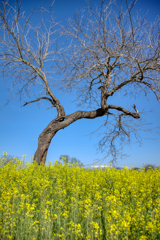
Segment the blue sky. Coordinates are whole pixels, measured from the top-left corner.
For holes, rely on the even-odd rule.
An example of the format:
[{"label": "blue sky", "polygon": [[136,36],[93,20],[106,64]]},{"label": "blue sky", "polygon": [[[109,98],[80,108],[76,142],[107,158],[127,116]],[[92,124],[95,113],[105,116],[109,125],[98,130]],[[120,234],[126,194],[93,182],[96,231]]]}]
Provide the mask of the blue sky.
[{"label": "blue sky", "polygon": [[[38,140],[38,136],[49,123],[54,119],[57,114],[56,110],[52,108],[45,111],[43,110],[50,106],[44,102],[38,106],[35,102],[24,107],[22,105],[28,100],[26,99],[20,103],[19,98],[18,96],[0,111],[0,157],[5,150],[8,155],[16,156],[22,159],[23,154],[26,154],[26,161],[31,162],[30,156],[33,156],[37,148]],[[47,157],[47,162],[52,161],[59,160],[60,155],[65,154],[78,159],[85,165],[92,164],[98,158],[102,158],[105,156],[96,150],[98,142],[101,138],[96,135],[88,135],[104,123],[104,118],[91,119],[81,119],[64,129],[57,132],[50,145]],[[153,132],[149,133],[142,133],[141,136],[148,139],[143,139],[141,147],[139,144],[132,144],[124,148],[124,152],[130,155],[130,156],[117,162],[119,166],[130,166],[141,167],[145,164],[155,164],[156,166],[160,165],[160,135]],[[152,127],[160,127],[160,104],[152,93],[149,96],[149,101],[144,97],[141,96],[136,100],[130,97],[122,98],[121,97],[110,100],[110,104],[116,104],[117,102],[125,107],[129,107],[135,104],[140,112],[143,108],[147,111],[152,109],[154,111],[148,113],[144,116],[147,122],[152,123]],[[57,0],[53,6],[57,20],[65,24],[68,17],[72,17],[76,8],[79,10],[86,5],[84,0],[79,1],[69,0]],[[147,21],[154,21],[155,16],[159,14],[160,4],[158,0],[147,1],[139,0],[136,5],[136,9],[141,9],[144,14],[148,11]],[[85,109],[77,108],[73,96],[68,95],[55,89],[54,93],[64,107],[67,115],[78,110],[91,110],[89,109]],[[6,89],[10,87],[10,83],[5,83],[2,77],[0,80],[0,108],[3,107],[6,102],[9,98],[10,94]],[[30,9],[40,6],[40,1],[35,0],[22,1],[23,10],[29,13]],[[103,164],[109,165],[109,164],[111,157],[104,159]],[[50,0],[45,0],[42,6],[46,7],[50,4]],[[99,3],[100,1],[93,0],[92,3]],[[11,5],[14,4],[14,1],[9,1]]]}]

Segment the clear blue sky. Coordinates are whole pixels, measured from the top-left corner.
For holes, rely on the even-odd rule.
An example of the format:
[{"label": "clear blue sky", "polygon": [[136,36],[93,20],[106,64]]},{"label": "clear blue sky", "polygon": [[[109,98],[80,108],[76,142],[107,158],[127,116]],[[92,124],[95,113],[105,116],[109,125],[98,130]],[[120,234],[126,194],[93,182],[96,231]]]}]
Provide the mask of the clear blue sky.
[{"label": "clear blue sky", "polygon": [[[56,110],[52,108],[45,111],[43,110],[50,106],[44,101],[39,107],[35,102],[24,107],[22,105],[29,99],[24,99],[21,104],[19,101],[19,96],[13,100],[4,108],[0,112],[0,157],[5,150],[8,155],[18,156],[21,159],[24,154],[26,154],[26,161],[31,162],[30,156],[34,154],[37,148],[38,140],[39,135],[43,130],[57,114]],[[91,120],[87,119],[81,119],[64,129],[59,131],[52,140],[49,149],[47,157],[47,162],[52,161],[59,160],[60,155],[65,154],[69,155],[71,157],[75,157],[81,161],[84,165],[91,164],[98,158],[103,158],[104,156],[101,152],[97,152],[96,145],[100,139],[95,135],[92,136],[88,135],[104,123],[104,117]],[[124,152],[131,156],[119,161],[117,166],[130,166],[141,167],[145,164],[151,164],[160,165],[160,135],[153,133],[145,133],[141,135],[146,138],[152,138],[157,140],[143,139],[142,145],[140,148],[138,144],[132,144],[124,148]],[[151,93],[148,101],[143,97],[140,96],[137,100],[128,97],[121,99],[119,96],[119,99],[113,98],[113,102],[109,103],[116,104],[117,102],[127,108],[135,104],[140,112],[143,109],[148,110],[152,109],[154,111],[145,115],[146,121],[152,123],[152,127],[160,127],[160,103],[158,103],[154,95]],[[65,24],[65,22],[68,17],[72,17],[76,8],[79,10],[86,5],[84,0],[77,1],[73,0],[56,0],[54,6],[55,14],[58,20]],[[160,1],[156,0],[139,0],[136,5],[136,9],[141,9],[143,14],[149,10],[147,20],[152,22],[159,13],[160,7]],[[77,108],[75,103],[73,102],[75,98],[66,94],[59,92],[55,89],[54,93],[64,107],[67,115],[78,110],[91,110],[89,109],[85,109]],[[10,83],[5,83],[1,77],[0,82],[0,109],[4,105],[9,98],[9,92],[5,90],[10,87]],[[23,8],[28,14],[30,9],[40,6],[40,1],[34,0],[21,1]],[[110,156],[109,158],[105,159],[102,164],[108,165],[111,158]],[[44,7],[50,4],[50,0],[45,0],[43,4]],[[91,3],[98,3],[101,1],[95,0]],[[9,4],[14,4],[13,0]]]}]

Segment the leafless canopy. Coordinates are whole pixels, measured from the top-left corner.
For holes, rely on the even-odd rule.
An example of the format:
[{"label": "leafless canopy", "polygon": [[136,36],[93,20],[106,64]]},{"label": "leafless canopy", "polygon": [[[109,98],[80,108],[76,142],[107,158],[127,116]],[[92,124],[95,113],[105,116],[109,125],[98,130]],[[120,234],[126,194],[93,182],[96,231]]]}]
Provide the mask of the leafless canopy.
[{"label": "leafless canopy", "polygon": [[[0,23],[1,31],[3,35],[1,33],[0,42],[1,46],[0,48],[1,72],[3,77],[8,80],[12,80],[11,90],[13,87],[17,87],[18,90],[16,96],[20,93],[20,97],[26,94],[29,96],[30,90],[34,91],[34,85],[39,95],[40,96],[35,95],[36,100],[30,102],[38,101],[42,99],[49,101],[52,105],[52,107],[57,107],[63,112],[61,108],[58,100],[51,91],[51,80],[53,80],[51,73],[55,73],[48,71],[47,67],[50,63],[51,60],[53,64],[61,50],[57,43],[59,37],[58,30],[57,26],[58,24],[53,17],[52,7],[53,2],[50,7],[50,11],[48,11],[42,7],[37,10],[32,11],[28,17],[25,16],[25,12],[21,12],[21,4],[22,0],[19,5],[17,0],[15,2],[15,8],[9,5],[8,1],[2,3],[1,6],[3,5],[3,10],[4,11],[0,10]],[[44,21],[44,17],[46,17],[46,13],[48,18],[46,22]],[[39,88],[37,90],[37,85]]]},{"label": "leafless canopy", "polygon": [[[155,94],[156,99],[160,102],[160,20],[158,15],[154,23],[147,24],[146,16],[142,17],[141,12],[135,12],[134,7],[137,1],[133,1],[129,4],[127,0],[125,9],[122,8],[122,0],[121,5],[117,5],[115,0],[111,0],[106,3],[102,0],[100,7],[92,6],[87,0],[88,7],[80,12],[75,13],[74,19],[70,19],[68,28],[63,28],[63,34],[67,35],[71,41],[71,45],[64,54],[62,59],[58,65],[59,70],[64,73],[64,77],[61,83],[69,90],[73,88],[77,89],[77,96],[78,106],[84,106],[91,107],[100,106],[107,111],[106,131],[103,138],[99,143],[99,149],[108,153],[105,157],[111,154],[114,160],[117,159],[125,143],[130,141],[131,133],[134,134],[138,141],[141,142],[141,138],[138,134],[138,130],[147,130],[145,121],[140,118],[140,114],[135,105],[132,106],[135,112],[129,111],[120,106],[116,105],[108,104],[108,99],[120,91],[122,96],[137,97],[143,94],[146,98],[151,91]],[[118,144],[116,149],[116,139]],[[142,127],[143,123],[145,127]]]},{"label": "leafless canopy", "polygon": [[[55,21],[52,10],[52,3],[49,11],[42,8],[32,12],[29,17],[25,17],[25,13],[21,11],[21,5],[15,0],[15,7],[10,6],[8,2],[1,3],[0,18],[0,69],[3,76],[12,81],[12,89],[16,86],[18,90],[16,94],[29,94],[29,90],[34,90],[34,86],[38,87],[38,95],[34,93],[35,99],[23,105],[43,100],[50,101],[52,107],[56,107],[58,114],[58,119],[67,123],[68,119],[72,117],[72,122],[81,118],[92,118],[107,115],[107,119],[105,123],[107,131],[104,138],[100,141],[99,146],[101,150],[108,148],[107,155],[111,153],[115,161],[119,152],[115,144],[116,139],[120,140],[123,145],[130,140],[131,133],[136,135],[141,123],[140,115],[141,113],[134,104],[131,109],[126,109],[122,106],[109,104],[108,99],[120,91],[126,96],[131,95],[137,96],[144,93],[145,98],[151,90],[157,99],[160,103],[160,24],[158,16],[153,24],[147,24],[146,16],[142,18],[140,13],[136,12],[132,13],[135,5],[136,1],[130,3],[126,0],[125,8],[122,8],[122,4],[117,5],[115,0],[106,1],[102,0],[100,8],[93,6],[88,2],[88,7],[76,13],[74,18],[69,20],[67,26],[63,26]],[[93,108],[99,107],[97,110],[88,112],[84,111],[79,111],[66,116],[64,108],[54,94],[54,86],[58,86],[60,90],[69,91],[76,88],[78,106],[84,107],[86,105]],[[32,21],[32,17],[35,13],[39,16],[40,22]],[[51,16],[48,22],[43,21],[45,16]],[[137,126],[134,124],[137,120]],[[52,78],[57,75],[56,79]]]}]

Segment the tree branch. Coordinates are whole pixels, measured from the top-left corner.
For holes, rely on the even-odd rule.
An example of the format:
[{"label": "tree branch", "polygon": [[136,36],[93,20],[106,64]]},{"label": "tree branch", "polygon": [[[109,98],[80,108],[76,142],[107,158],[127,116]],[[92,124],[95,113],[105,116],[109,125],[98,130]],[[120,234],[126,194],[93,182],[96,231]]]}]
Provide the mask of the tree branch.
[{"label": "tree branch", "polygon": [[121,121],[121,117],[126,114],[123,113],[119,115],[119,125],[123,132],[129,137],[129,135],[124,129],[122,126]]},{"label": "tree branch", "polygon": [[141,117],[140,116],[138,112],[136,113],[131,112],[122,107],[115,105],[108,105],[108,109],[115,109],[119,111],[122,111],[125,115],[129,115],[137,119]]},{"label": "tree branch", "polygon": [[111,90],[107,93],[105,94],[107,98],[110,96],[111,96],[118,90],[129,83],[134,82],[136,78],[136,74],[137,75],[140,73],[138,72],[136,73],[129,79],[123,82],[116,86]]},{"label": "tree branch", "polygon": [[[23,58],[22,55],[21,48],[17,39],[14,33],[9,26],[6,20],[5,15],[4,17],[2,13],[0,9],[0,17],[3,21],[6,27],[6,28],[10,34],[11,34],[15,41],[17,45],[19,52],[21,60]],[[7,4],[5,3],[4,3],[5,5]],[[18,14],[17,17],[19,17]],[[5,7],[4,8],[5,10]],[[17,20],[18,22],[18,19]]]},{"label": "tree branch", "polygon": [[135,104],[134,103],[133,107],[137,113],[138,115],[139,113],[139,111],[137,109]]},{"label": "tree branch", "polygon": [[[136,80],[134,81],[141,84],[145,84],[152,92],[153,90],[153,92],[155,95],[158,101],[160,102],[160,97],[159,97],[154,89],[154,86],[147,82],[142,80]],[[157,88],[157,90],[158,90],[158,89]],[[159,91],[160,93],[160,90]]]},{"label": "tree branch", "polygon": [[29,102],[27,102],[22,106],[25,106],[30,103],[36,102],[37,101],[41,101],[39,100],[44,99],[50,101],[52,105],[52,107],[56,107],[56,103],[53,103],[53,100],[48,97],[41,97],[37,99]]}]

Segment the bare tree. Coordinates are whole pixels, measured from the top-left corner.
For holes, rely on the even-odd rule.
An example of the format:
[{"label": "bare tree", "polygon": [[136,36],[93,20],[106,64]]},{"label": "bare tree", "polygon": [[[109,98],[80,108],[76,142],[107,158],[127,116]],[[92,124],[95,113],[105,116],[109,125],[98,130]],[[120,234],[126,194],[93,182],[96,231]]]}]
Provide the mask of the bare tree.
[{"label": "bare tree", "polygon": [[[88,8],[84,9],[76,14],[74,18],[68,21],[68,26],[60,26],[53,17],[52,10],[52,3],[49,11],[42,8],[32,12],[27,19],[16,0],[15,7],[10,6],[7,1],[3,3],[3,10],[0,10],[0,28],[1,26],[0,48],[1,72],[4,77],[13,79],[12,88],[18,87],[18,91],[15,95],[20,95],[20,99],[25,92],[29,96],[29,90],[39,86],[40,88],[39,95],[35,94],[35,99],[25,103],[24,106],[31,103],[43,100],[50,101],[51,107],[55,107],[58,113],[57,117],[53,120],[48,125],[39,136],[37,152],[35,152],[34,159],[38,164],[45,163],[48,149],[51,141],[55,133],[81,118],[93,119],[107,115],[105,124],[107,131],[99,146],[102,151],[106,143],[109,148],[107,155],[111,153],[114,162],[121,151],[116,147],[116,139],[120,140],[123,145],[129,142],[132,134],[138,138],[137,132],[141,124],[140,113],[135,105],[130,110],[118,105],[108,104],[108,100],[119,91],[126,96],[131,95],[135,96],[142,94],[146,96],[151,91],[154,93],[158,101],[160,101],[160,43],[159,18],[157,18],[153,24],[148,24],[145,17],[140,18],[138,13],[134,15],[131,13],[135,4],[134,0],[130,5],[126,0],[126,8],[122,9],[122,3],[119,7],[115,1],[111,0],[107,3],[103,0],[100,7],[94,8],[88,1]],[[55,85],[66,92],[76,89],[78,106],[84,106],[87,104],[95,110],[89,111],[79,111],[66,115],[63,107],[60,102],[56,97],[54,91]],[[40,24],[36,26],[32,23],[32,14],[38,14],[40,18]],[[43,18],[47,12],[50,17],[50,22],[45,23]],[[57,79],[52,78],[52,73],[57,74]],[[65,35],[68,41],[63,43]],[[47,66],[52,66],[48,72]]]}]

